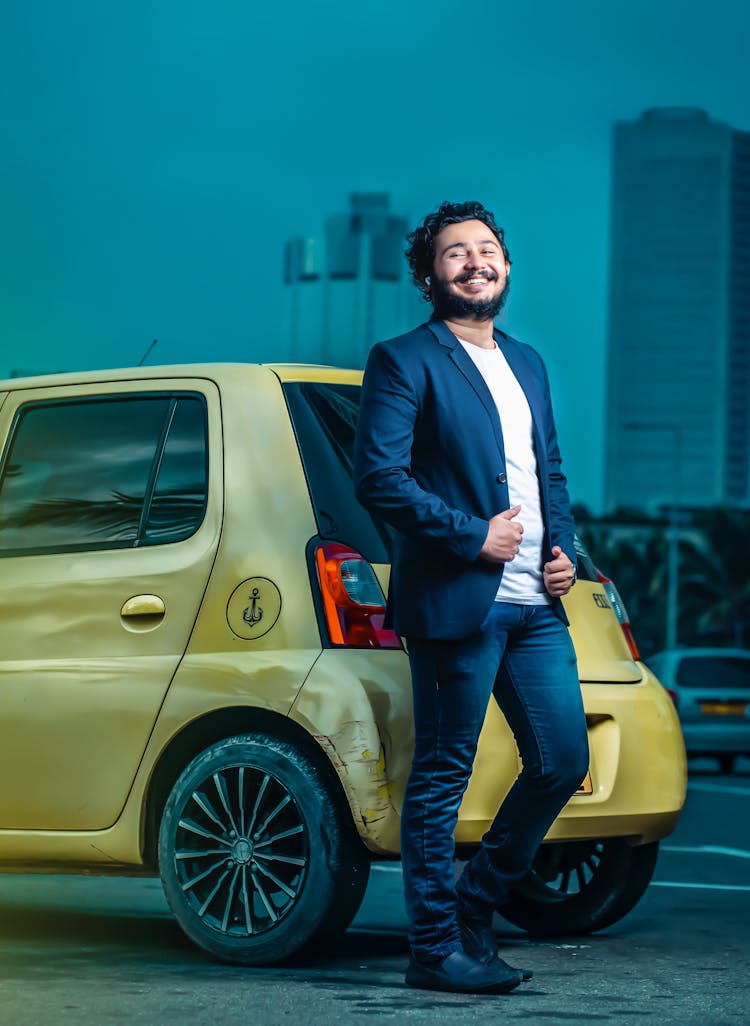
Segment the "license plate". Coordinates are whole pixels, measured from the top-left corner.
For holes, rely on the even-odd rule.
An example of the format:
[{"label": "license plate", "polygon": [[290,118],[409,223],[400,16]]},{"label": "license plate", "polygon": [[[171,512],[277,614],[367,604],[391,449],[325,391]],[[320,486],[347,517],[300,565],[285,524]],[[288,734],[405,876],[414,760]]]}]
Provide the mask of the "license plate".
[{"label": "license plate", "polygon": [[589,795],[593,794],[593,785],[590,770],[586,775],[583,781],[575,793],[577,795]]},{"label": "license plate", "polygon": [[704,715],[734,715],[741,716],[745,714],[746,707],[746,703],[738,702],[703,702],[701,705],[701,713]]}]

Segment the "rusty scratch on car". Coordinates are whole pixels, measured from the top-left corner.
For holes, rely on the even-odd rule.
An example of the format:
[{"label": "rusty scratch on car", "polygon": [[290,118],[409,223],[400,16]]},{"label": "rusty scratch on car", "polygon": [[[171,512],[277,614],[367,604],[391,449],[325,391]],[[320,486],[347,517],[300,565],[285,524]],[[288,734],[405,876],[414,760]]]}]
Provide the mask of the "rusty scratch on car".
[{"label": "rusty scratch on car", "polygon": [[390,784],[386,771],[385,749],[377,736],[377,748],[373,742],[373,727],[361,720],[342,721],[334,735],[315,735],[338,771],[351,806],[361,823],[366,834],[373,840],[377,840],[378,831],[372,828],[382,821],[390,819],[395,811],[391,798]]}]

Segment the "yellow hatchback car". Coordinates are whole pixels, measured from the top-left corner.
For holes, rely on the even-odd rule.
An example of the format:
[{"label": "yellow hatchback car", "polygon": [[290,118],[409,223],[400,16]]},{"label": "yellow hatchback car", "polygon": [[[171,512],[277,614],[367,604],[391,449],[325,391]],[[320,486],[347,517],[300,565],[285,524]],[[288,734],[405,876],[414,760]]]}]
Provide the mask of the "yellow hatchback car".
[{"label": "yellow hatchback car", "polygon": [[[362,900],[372,860],[399,855],[399,815],[413,744],[408,660],[399,638],[383,627],[390,535],[355,500],[350,472],[361,374],[329,368],[216,364],[134,369],[0,381],[0,870],[160,875],[174,916],[194,942],[220,959],[247,964],[272,963],[347,927]],[[577,586],[565,601],[576,647],[590,739],[590,774],[549,831],[530,874],[500,913],[529,931],[571,934],[601,929],[627,914],[649,884],[660,840],[674,828],[685,796],[687,760],[673,702],[634,651],[615,591],[580,550]],[[494,704],[489,711],[455,837],[459,856],[477,844],[520,769],[514,739]]]}]

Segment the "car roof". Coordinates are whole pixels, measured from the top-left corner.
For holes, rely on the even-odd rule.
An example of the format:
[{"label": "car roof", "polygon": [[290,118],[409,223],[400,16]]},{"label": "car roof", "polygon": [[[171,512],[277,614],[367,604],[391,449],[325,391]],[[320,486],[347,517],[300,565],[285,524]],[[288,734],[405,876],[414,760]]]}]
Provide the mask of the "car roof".
[{"label": "car roof", "polygon": [[319,381],[346,384],[360,384],[363,371],[308,364],[268,364],[207,362],[198,363],[155,365],[68,372],[0,380],[0,391],[14,391],[31,388],[39,388],[121,381],[145,381],[154,379],[187,377],[194,378],[206,378],[220,383],[226,379],[236,380],[238,374],[251,375],[260,371],[274,373],[282,382],[301,381]]}]

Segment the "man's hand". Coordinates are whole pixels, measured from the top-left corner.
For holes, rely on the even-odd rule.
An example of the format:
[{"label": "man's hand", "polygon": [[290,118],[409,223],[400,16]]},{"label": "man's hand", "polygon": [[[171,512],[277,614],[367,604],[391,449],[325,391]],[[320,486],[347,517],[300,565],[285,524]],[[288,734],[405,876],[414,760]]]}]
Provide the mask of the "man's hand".
[{"label": "man's hand", "polygon": [[543,575],[545,588],[552,597],[560,597],[568,594],[574,582],[574,568],[569,558],[559,546],[553,546],[552,551],[553,559],[544,565]]},{"label": "man's hand", "polygon": [[513,520],[521,510],[521,505],[517,505],[491,518],[488,533],[479,555],[484,560],[495,563],[503,563],[512,561],[519,549],[523,534],[523,526]]}]

